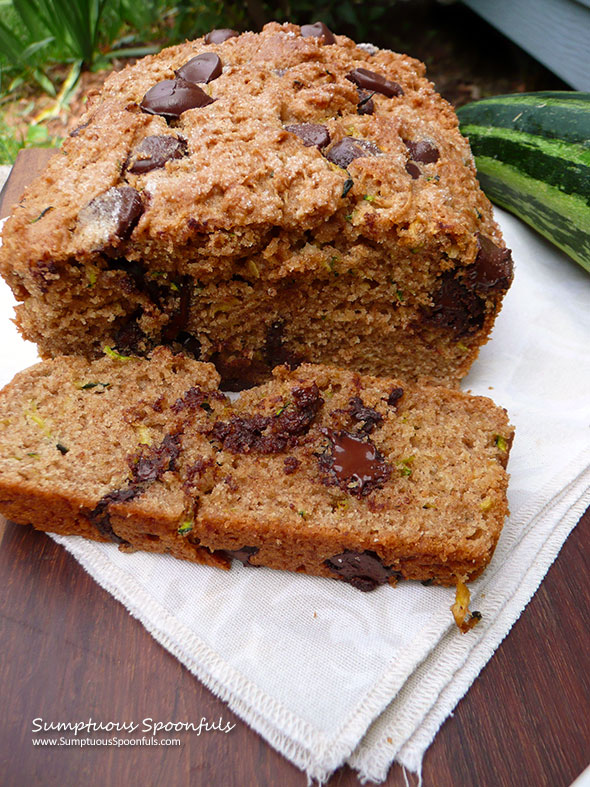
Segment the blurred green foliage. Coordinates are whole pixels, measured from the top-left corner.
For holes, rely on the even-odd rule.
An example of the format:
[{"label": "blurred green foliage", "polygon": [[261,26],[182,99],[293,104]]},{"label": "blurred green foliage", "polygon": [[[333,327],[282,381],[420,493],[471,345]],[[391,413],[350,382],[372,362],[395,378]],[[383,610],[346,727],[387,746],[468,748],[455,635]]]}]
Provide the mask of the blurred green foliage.
[{"label": "blurred green foliage", "polygon": [[60,137],[53,137],[45,126],[35,125],[29,126],[25,134],[21,135],[15,132],[14,128],[7,125],[0,116],[0,165],[9,164],[13,163],[19,151],[24,148],[31,147],[58,147],[62,141]]},{"label": "blurred green foliage", "polygon": [[361,0],[318,0],[282,0],[275,2],[256,0],[225,2],[217,0],[80,0],[0,0],[0,93],[6,93],[32,80],[52,96],[57,91],[51,75],[51,65],[78,62],[87,68],[107,67],[113,57],[138,57],[157,50],[162,46],[198,36],[215,27],[257,30],[270,20],[291,21],[301,24],[321,20],[336,32],[345,32],[360,40],[369,38],[393,2],[365,2]]}]

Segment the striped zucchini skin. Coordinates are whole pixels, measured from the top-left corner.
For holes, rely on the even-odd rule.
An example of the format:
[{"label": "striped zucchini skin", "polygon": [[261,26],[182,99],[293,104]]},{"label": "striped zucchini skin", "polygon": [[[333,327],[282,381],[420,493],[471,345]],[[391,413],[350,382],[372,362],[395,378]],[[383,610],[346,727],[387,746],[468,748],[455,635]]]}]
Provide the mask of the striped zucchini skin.
[{"label": "striped zucchini skin", "polygon": [[482,188],[491,200],[517,215],[555,244],[590,272],[590,93],[562,91],[498,96],[470,104],[458,110],[461,131],[469,138]]}]

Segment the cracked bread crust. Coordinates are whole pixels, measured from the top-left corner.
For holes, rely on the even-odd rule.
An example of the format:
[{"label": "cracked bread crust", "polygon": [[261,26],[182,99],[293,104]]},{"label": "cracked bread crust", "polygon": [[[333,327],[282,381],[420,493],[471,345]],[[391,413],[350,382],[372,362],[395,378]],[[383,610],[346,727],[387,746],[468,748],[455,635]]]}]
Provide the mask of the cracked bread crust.
[{"label": "cracked bread crust", "polygon": [[[145,354],[161,342],[217,364],[226,386],[238,388],[267,379],[273,366],[288,359],[333,363],[363,372],[455,380],[465,374],[490,331],[512,276],[508,259],[491,285],[480,282],[481,238],[504,249],[489,203],[477,185],[472,156],[451,107],[437,95],[418,61],[384,50],[368,51],[341,35],[331,45],[323,38],[302,35],[299,26],[272,23],[259,34],[247,33],[215,45],[202,39],[170,48],[112,75],[92,101],[78,129],[28,191],[4,229],[0,269],[21,302],[16,317],[23,336],[37,342],[44,357],[73,352],[96,358],[106,343]],[[220,58],[221,74],[199,86],[214,102],[185,110],[175,118],[145,112],[146,94],[158,83],[171,80],[191,58],[212,53]],[[362,69],[387,78],[401,89],[393,94],[362,90]],[[445,299],[449,279],[455,289],[451,314]],[[316,127],[316,144],[310,144],[309,125]],[[366,92],[373,111],[367,115]]]},{"label": "cracked bread crust", "polygon": [[41,530],[117,543],[123,551],[141,549],[226,568],[231,560],[345,580],[364,591],[403,578],[446,584],[477,577],[492,557],[506,514],[507,460],[513,433],[505,412],[488,399],[438,387],[420,386],[313,365],[275,370],[273,381],[245,393],[232,405],[218,389],[219,378],[211,365],[194,362],[160,347],[149,360],[104,358],[90,363],[80,358],[64,357],[42,363],[18,375],[0,395],[0,512],[19,523],[31,523]]}]

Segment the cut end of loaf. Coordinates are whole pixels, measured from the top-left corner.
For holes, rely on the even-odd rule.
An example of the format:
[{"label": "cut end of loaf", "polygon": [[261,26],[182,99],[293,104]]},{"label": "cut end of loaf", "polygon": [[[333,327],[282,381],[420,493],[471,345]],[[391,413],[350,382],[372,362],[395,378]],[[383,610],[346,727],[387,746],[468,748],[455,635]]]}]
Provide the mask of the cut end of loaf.
[{"label": "cut end of loaf", "polygon": [[68,356],[44,362],[22,373],[0,394],[0,512],[16,521],[50,531],[116,542],[124,550],[143,549],[227,568],[229,560],[342,579],[364,590],[405,578],[450,585],[477,576],[491,558],[507,512],[505,467],[513,432],[504,411],[489,400],[434,386],[414,386],[398,379],[370,377],[318,365],[305,365],[294,371],[279,367],[271,382],[242,394],[234,405],[218,390],[219,377],[212,367],[159,348],[150,359],[107,357],[91,362]]}]

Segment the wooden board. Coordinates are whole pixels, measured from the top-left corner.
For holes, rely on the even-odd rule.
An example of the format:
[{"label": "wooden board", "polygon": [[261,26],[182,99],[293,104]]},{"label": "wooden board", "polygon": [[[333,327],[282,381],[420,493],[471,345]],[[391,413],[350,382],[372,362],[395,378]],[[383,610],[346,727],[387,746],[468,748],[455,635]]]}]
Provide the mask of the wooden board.
[{"label": "wooden board", "polygon": [[[0,783],[3,787],[39,784],[44,787],[70,785],[195,785],[229,787],[306,787],[306,777],[276,752],[193,677],[175,658],[165,651],[125,609],[95,583],[68,554],[45,535],[8,522],[0,536]],[[424,758],[424,787],[567,787],[590,760],[590,593],[589,510],[571,536],[528,608],[445,725]],[[32,722],[38,717],[52,722],[89,720],[138,722],[148,717],[163,721],[222,720],[237,725],[230,733],[180,733],[181,747],[110,748],[33,747]],[[21,152],[4,194],[1,216],[6,214],[46,157],[46,151]],[[359,784],[354,773],[345,767],[332,776],[328,787],[352,787]],[[403,787],[403,772],[396,765],[387,777],[387,787]]]}]

